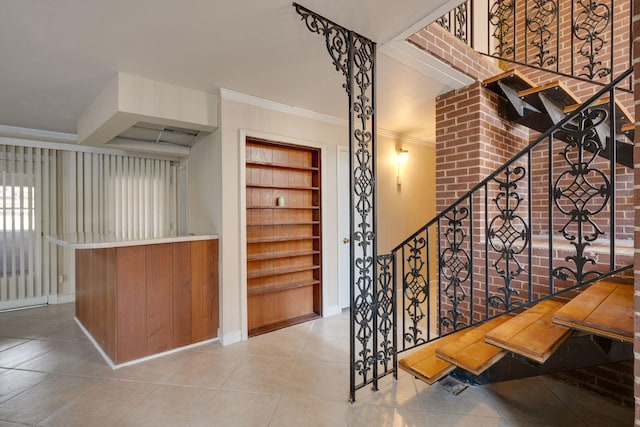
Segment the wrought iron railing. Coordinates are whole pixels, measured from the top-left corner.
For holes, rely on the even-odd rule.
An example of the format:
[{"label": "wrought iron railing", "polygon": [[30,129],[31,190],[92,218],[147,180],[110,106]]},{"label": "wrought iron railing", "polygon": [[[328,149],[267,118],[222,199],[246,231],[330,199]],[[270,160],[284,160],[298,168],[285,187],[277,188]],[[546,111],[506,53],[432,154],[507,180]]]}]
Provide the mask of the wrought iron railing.
[{"label": "wrought iron railing", "polygon": [[633,170],[619,164],[613,142],[625,138],[617,131],[614,102],[602,103],[604,97],[615,100],[618,87],[632,73],[630,68],[572,113],[564,118],[527,147],[386,255],[378,256],[378,283],[385,283],[385,297],[391,293],[399,299],[388,307],[396,307],[397,351],[401,352],[451,333],[551,297],[568,297],[580,287],[632,267],[633,247],[632,239],[633,221],[626,221],[633,213]]},{"label": "wrought iron railing", "polygon": [[488,0],[468,0],[436,20],[438,24],[478,52],[507,61],[602,85],[609,83],[632,64],[631,49],[632,1],[625,0],[574,0],[570,2],[557,0]]}]

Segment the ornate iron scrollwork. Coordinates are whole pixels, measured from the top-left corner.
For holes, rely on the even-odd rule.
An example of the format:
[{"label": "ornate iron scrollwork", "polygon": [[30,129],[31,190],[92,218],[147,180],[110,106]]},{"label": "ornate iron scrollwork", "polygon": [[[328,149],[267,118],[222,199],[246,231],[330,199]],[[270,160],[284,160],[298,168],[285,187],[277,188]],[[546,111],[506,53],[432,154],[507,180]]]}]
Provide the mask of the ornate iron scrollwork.
[{"label": "ornate iron scrollwork", "polygon": [[603,36],[608,30],[611,23],[611,11],[608,5],[592,0],[578,0],[575,5],[581,9],[575,15],[573,26],[573,33],[575,38],[581,41],[578,53],[587,60],[587,64],[582,67],[583,72],[578,75],[590,79],[608,77],[612,72],[612,68],[603,66],[602,61],[598,60],[598,55],[607,42]]},{"label": "ornate iron scrollwork", "polygon": [[447,31],[454,35],[457,38],[465,43],[469,44],[469,36],[467,27],[469,22],[469,18],[468,13],[469,9],[468,2],[464,2],[436,20],[435,22]]},{"label": "ornate iron scrollwork", "polygon": [[468,251],[462,247],[468,234],[462,226],[464,221],[469,217],[469,210],[465,207],[460,208],[455,207],[450,214],[443,217],[449,222],[443,235],[446,247],[440,254],[440,268],[441,274],[446,284],[444,292],[451,305],[446,316],[441,316],[440,322],[442,326],[455,330],[469,325],[463,320],[466,316],[460,309],[460,304],[467,298],[468,294],[463,284],[469,279],[471,272],[471,259]]},{"label": "ornate iron scrollwork", "polygon": [[500,213],[491,220],[488,231],[489,242],[492,249],[500,256],[492,265],[504,281],[504,286],[498,289],[503,294],[487,296],[490,305],[497,308],[501,306],[508,311],[522,305],[522,301],[514,300],[513,296],[519,295],[520,291],[511,287],[512,281],[525,270],[518,257],[528,246],[530,239],[530,231],[528,223],[517,213],[523,198],[517,191],[518,187],[518,182],[525,178],[526,174],[525,168],[519,166],[514,168],[506,167],[504,180],[494,179],[499,185],[499,192],[493,200]]},{"label": "ornate iron scrollwork", "polygon": [[378,287],[376,299],[378,303],[377,311],[378,319],[378,330],[377,332],[380,336],[379,343],[376,355],[376,359],[386,373],[390,369],[389,364],[393,360],[395,348],[393,344],[393,336],[395,317],[393,301],[394,301],[394,291],[392,277],[392,265],[393,255],[388,255],[378,256]]},{"label": "ornate iron scrollwork", "polygon": [[569,140],[561,155],[569,168],[559,176],[554,185],[553,199],[556,207],[569,218],[560,230],[565,239],[575,247],[575,255],[566,257],[566,261],[575,263],[575,269],[564,266],[553,269],[553,276],[566,281],[571,275],[579,284],[591,277],[599,277],[601,273],[594,270],[587,270],[587,265],[596,265],[596,260],[585,255],[585,249],[594,241],[604,233],[595,220],[595,216],[607,208],[613,190],[608,175],[593,165],[605,148],[605,143],[598,134],[597,127],[606,122],[609,113],[607,107],[600,106],[588,109],[580,113],[575,120],[566,123],[563,127]]},{"label": "ornate iron scrollwork", "polygon": [[497,0],[492,5],[489,14],[489,21],[493,28],[492,36],[497,41],[493,55],[502,58],[506,58],[511,57],[515,59],[515,38],[513,21],[515,12],[515,4],[513,0]]},{"label": "ornate iron scrollwork", "polygon": [[447,31],[450,31],[449,17],[449,13],[448,13],[435,20],[435,22]]},{"label": "ornate iron scrollwork", "polygon": [[530,44],[536,48],[535,59],[529,63],[542,68],[557,63],[557,56],[552,54],[548,47],[554,35],[552,31],[553,25],[557,21],[558,9],[557,4],[555,0],[534,0],[533,5],[530,9],[526,11],[526,22],[527,30],[534,34]]},{"label": "ornate iron scrollwork", "polygon": [[[320,16],[295,3],[296,10],[310,31],[324,36],[327,49],[335,67],[346,79],[344,86],[349,97],[350,153],[352,161],[351,182],[352,205],[351,210],[353,222],[351,245],[351,276],[353,280],[353,294],[351,305],[352,334],[351,339],[351,401],[355,400],[355,390],[373,382],[377,389],[377,361],[383,364],[388,363],[393,350],[389,350],[387,341],[383,340],[381,354],[378,339],[379,294],[376,290],[375,172],[375,128],[374,87],[376,47],[375,43]],[[388,322],[388,317],[382,319],[383,323]]]},{"label": "ornate iron scrollwork", "polygon": [[324,36],[327,50],[331,57],[336,70],[342,73],[346,80],[343,86],[349,94],[349,74],[348,51],[350,46],[349,37],[349,31],[318,15],[299,5],[294,3],[297,13],[301,16],[307,27],[310,31],[318,34]]},{"label": "ornate iron scrollwork", "polygon": [[409,253],[407,260],[408,271],[403,278],[404,290],[404,295],[408,303],[405,309],[407,315],[412,324],[408,327],[408,332],[404,333],[404,340],[408,343],[416,345],[426,342],[421,336],[422,332],[419,325],[425,315],[422,307],[429,297],[428,288],[428,284],[423,274],[425,264],[423,252],[426,248],[426,242],[424,238],[420,237],[415,237],[407,244]]}]

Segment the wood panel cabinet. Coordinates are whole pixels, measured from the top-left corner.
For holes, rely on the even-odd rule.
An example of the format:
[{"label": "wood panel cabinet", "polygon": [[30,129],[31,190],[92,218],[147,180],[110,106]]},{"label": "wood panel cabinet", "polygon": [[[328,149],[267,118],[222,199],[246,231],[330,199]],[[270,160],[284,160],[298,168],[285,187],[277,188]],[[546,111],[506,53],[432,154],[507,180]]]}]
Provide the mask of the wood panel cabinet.
[{"label": "wood panel cabinet", "polygon": [[219,325],[218,268],[218,240],[202,240],[196,241],[94,249],[76,249],[76,316],[98,344],[115,364],[122,363],[216,337]]},{"label": "wood panel cabinet", "polygon": [[320,149],[286,145],[248,138],[246,145],[247,261],[248,335],[254,335],[321,316],[321,228]]}]

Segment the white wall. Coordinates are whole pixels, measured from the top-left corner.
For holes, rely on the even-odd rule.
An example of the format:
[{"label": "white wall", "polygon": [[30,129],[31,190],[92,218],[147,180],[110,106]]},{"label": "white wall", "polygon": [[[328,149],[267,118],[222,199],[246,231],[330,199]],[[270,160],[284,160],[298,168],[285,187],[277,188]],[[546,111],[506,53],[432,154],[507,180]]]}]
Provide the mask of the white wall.
[{"label": "white wall", "polygon": [[[242,151],[244,136],[252,136],[276,141],[321,147],[323,154],[322,160],[323,266],[323,313],[338,311],[338,244],[336,195],[337,191],[337,145],[348,146],[348,131],[345,124],[321,118],[305,117],[262,106],[226,98],[224,92],[221,98],[221,117],[219,130],[194,145],[188,161],[189,214],[189,232],[216,233],[220,236],[220,262],[221,340],[226,345],[246,338],[246,308],[245,213],[243,196],[244,192],[244,155]],[[387,251],[432,217],[435,209],[435,149],[423,145],[405,144],[401,147],[410,151],[402,186],[396,187],[395,150],[401,145],[393,139],[380,137],[378,152],[379,252]]]},{"label": "white wall", "polygon": [[[378,136],[377,163],[377,220],[378,240],[377,245],[379,254],[387,253],[400,243],[407,237],[435,216],[435,148],[424,144],[414,144],[398,141],[388,137]],[[409,158],[401,167],[402,184],[397,185],[396,153],[399,148],[409,151]]]}]

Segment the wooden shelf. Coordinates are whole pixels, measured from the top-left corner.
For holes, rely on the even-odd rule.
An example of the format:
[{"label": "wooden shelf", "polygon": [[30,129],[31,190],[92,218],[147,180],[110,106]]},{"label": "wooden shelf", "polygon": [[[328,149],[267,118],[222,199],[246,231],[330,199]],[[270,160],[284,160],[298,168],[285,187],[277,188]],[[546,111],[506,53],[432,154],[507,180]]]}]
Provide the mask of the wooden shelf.
[{"label": "wooden shelf", "polygon": [[281,210],[285,209],[294,210],[320,210],[319,206],[267,206],[262,205],[264,206],[247,206],[247,209],[276,209]]},{"label": "wooden shelf", "polygon": [[321,316],[314,312],[277,322],[250,329],[248,331],[250,336],[254,336],[269,332],[291,326],[308,321],[320,318]]},{"label": "wooden shelf", "polygon": [[275,189],[294,190],[309,190],[313,191],[315,190],[319,190],[319,187],[307,186],[292,186],[273,184],[275,185],[259,184],[247,184],[246,187],[249,188]]},{"label": "wooden shelf", "polygon": [[307,271],[320,269],[320,265],[306,265],[304,266],[300,266],[280,268],[274,269],[253,271],[247,274],[247,279],[253,279],[281,275],[294,273]]},{"label": "wooden shelf", "polygon": [[247,227],[263,227],[282,226],[286,226],[309,225],[317,225],[321,222],[317,221],[300,221],[296,222],[272,222],[267,224],[263,223],[259,224],[247,224]]},{"label": "wooden shelf", "polygon": [[302,236],[300,237],[279,237],[267,238],[251,239],[247,239],[247,244],[264,243],[271,243],[280,242],[295,241],[314,240],[318,240],[320,236]]},{"label": "wooden shelf", "polygon": [[320,168],[312,166],[307,167],[303,166],[295,166],[283,164],[272,163],[255,161],[247,160],[245,164],[252,166],[265,167],[283,169],[293,170],[312,171],[318,171]]},{"label": "wooden shelf", "polygon": [[313,251],[300,251],[282,252],[278,252],[265,254],[251,255],[247,256],[247,261],[258,261],[275,259],[279,259],[295,257],[314,255],[320,254],[321,251],[315,250]]},{"label": "wooden shelf", "polygon": [[273,292],[278,292],[293,289],[311,286],[319,285],[321,283],[317,280],[307,280],[309,281],[287,282],[289,283],[250,286],[247,291],[247,295],[250,296],[258,295]]}]

